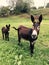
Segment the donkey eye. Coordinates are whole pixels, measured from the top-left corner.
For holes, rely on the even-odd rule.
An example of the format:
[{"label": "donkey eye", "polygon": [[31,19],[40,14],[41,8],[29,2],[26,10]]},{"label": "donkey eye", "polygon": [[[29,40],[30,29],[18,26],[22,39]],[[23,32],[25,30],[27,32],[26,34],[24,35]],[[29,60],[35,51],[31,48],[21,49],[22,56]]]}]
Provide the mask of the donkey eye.
[{"label": "donkey eye", "polygon": [[38,25],[37,30],[40,30],[40,26],[39,27]]}]

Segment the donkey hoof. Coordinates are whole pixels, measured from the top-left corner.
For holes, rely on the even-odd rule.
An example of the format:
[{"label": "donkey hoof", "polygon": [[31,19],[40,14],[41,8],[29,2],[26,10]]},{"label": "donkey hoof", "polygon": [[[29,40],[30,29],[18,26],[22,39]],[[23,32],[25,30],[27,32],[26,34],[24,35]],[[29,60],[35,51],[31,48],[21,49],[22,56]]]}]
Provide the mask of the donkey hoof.
[{"label": "donkey hoof", "polygon": [[31,58],[33,56],[32,52],[31,54]]}]

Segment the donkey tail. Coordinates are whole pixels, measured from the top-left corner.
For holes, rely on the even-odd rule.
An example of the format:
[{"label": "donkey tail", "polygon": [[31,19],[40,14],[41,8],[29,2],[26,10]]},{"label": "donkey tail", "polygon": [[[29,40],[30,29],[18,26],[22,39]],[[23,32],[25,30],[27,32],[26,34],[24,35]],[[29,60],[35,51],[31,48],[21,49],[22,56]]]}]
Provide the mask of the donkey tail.
[{"label": "donkey tail", "polygon": [[16,29],[16,27],[12,27],[13,29],[18,30],[20,29]]}]

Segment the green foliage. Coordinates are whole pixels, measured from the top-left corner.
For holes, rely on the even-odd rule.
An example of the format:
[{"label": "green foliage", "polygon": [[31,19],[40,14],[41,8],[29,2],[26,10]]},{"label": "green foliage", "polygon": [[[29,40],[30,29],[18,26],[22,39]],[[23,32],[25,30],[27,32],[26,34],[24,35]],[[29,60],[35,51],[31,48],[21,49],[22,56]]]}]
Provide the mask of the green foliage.
[{"label": "green foliage", "polygon": [[24,0],[18,1],[20,0],[17,0],[16,7],[14,9],[15,14],[26,13],[27,13],[31,10],[30,9],[29,3],[26,3],[22,1]]},{"label": "green foliage", "polygon": [[13,64],[17,65],[21,65],[22,61],[21,62],[22,58],[22,55],[16,55],[15,58],[15,63]]},{"label": "green foliage", "polygon": [[21,11],[23,13],[27,13],[31,10],[30,9],[29,3],[23,3],[23,7]]},{"label": "green foliage", "polygon": [[9,8],[7,7],[2,7],[0,11],[0,16],[5,17],[9,15]]}]

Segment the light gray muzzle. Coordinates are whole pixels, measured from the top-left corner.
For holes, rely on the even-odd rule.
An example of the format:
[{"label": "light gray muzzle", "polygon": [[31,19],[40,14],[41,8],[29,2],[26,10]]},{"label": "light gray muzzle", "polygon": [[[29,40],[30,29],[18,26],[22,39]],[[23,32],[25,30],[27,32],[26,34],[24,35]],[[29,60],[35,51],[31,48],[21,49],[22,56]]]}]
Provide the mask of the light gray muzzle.
[{"label": "light gray muzzle", "polygon": [[31,35],[32,38],[35,39],[37,38],[37,31],[35,30],[34,29]]}]

